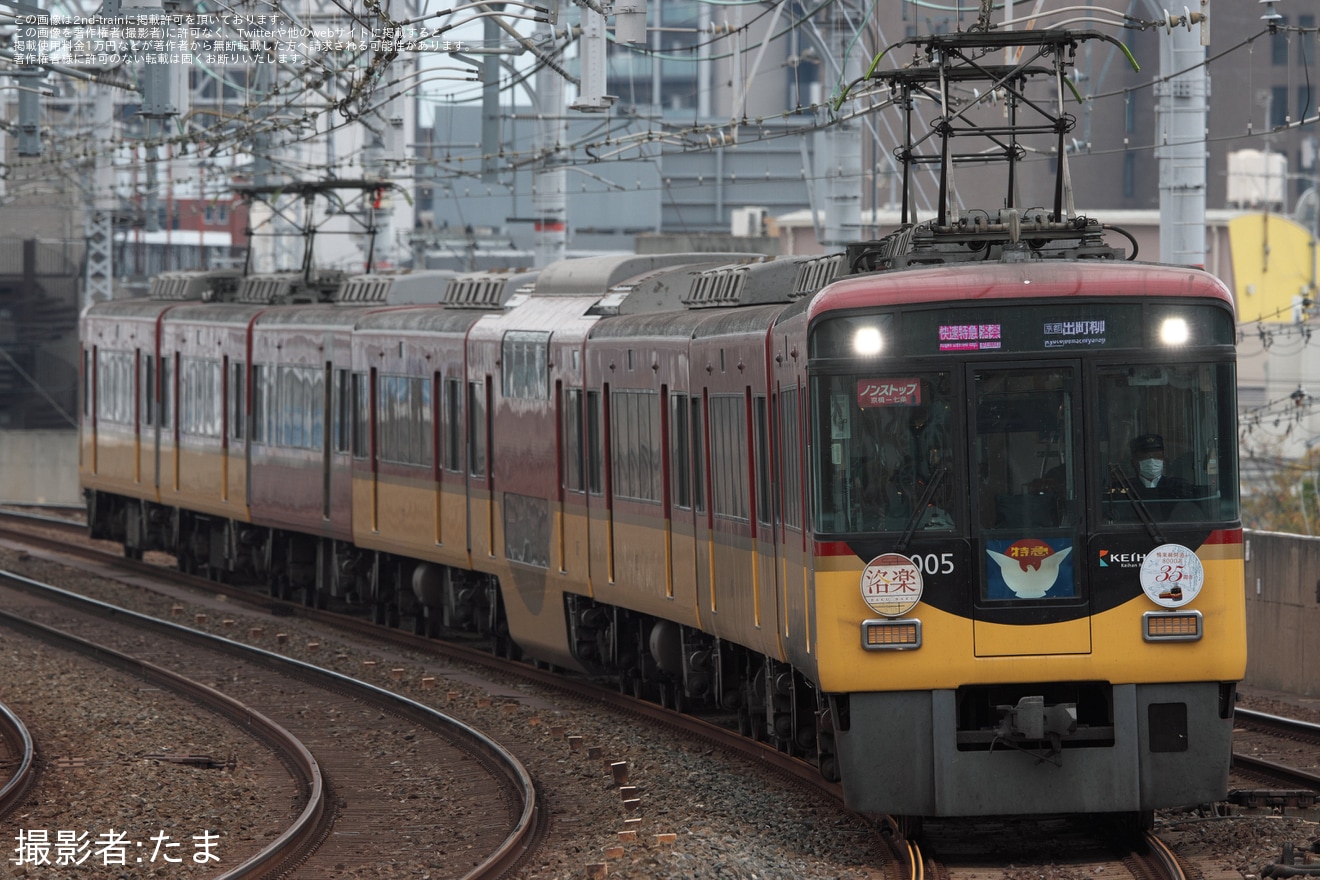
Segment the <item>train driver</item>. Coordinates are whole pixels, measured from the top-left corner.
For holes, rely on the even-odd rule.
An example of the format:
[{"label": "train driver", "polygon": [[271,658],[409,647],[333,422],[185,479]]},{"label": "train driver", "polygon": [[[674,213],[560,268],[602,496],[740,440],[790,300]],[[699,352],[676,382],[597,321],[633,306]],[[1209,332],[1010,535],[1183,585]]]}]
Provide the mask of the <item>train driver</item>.
[{"label": "train driver", "polygon": [[1139,434],[1130,441],[1131,462],[1135,477],[1131,482],[1141,497],[1151,499],[1175,499],[1191,497],[1192,487],[1187,481],[1165,474],[1166,457],[1163,436],[1153,433]]}]

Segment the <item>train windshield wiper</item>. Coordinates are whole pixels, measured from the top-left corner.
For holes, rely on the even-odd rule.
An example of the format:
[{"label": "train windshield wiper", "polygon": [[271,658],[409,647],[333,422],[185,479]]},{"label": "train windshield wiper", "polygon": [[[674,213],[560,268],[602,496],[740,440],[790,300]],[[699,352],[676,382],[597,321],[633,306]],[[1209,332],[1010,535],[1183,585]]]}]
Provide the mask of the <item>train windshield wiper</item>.
[{"label": "train windshield wiper", "polygon": [[896,548],[900,553],[904,553],[917,527],[929,512],[928,505],[931,499],[948,472],[948,466],[941,466],[935,471],[918,500],[908,521]]},{"label": "train windshield wiper", "polygon": [[1149,508],[1139,496],[1130,478],[1124,473],[1119,465],[1110,462],[1109,472],[1112,479],[1119,484],[1142,521],[1151,537],[1160,546],[1165,542]]}]

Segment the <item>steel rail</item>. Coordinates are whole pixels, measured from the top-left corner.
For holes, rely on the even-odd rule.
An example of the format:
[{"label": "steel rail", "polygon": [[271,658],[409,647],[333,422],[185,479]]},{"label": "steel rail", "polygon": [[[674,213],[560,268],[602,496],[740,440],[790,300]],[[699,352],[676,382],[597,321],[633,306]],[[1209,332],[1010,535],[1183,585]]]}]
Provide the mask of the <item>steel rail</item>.
[{"label": "steel rail", "polygon": [[37,779],[36,748],[33,738],[20,717],[4,704],[0,704],[0,736],[16,746],[20,753],[15,771],[0,789],[0,819],[21,804]]},{"label": "steel rail", "polygon": [[[0,571],[0,582],[61,603],[91,609],[124,619],[136,626],[248,661],[297,675],[327,689],[349,693],[432,729],[444,729],[445,735],[465,749],[503,779],[515,797],[518,819],[499,847],[480,861],[463,880],[497,877],[535,845],[543,829],[534,782],[522,762],[497,741],[461,721],[414,700],[336,672],[275,653],[125,609],[5,571]],[[299,835],[297,843],[285,839],[292,828],[253,858],[216,879],[221,880],[258,876],[294,857],[307,841],[319,833],[315,821]],[[138,667],[170,675],[174,674],[129,657],[127,670],[135,674]],[[277,724],[242,706],[239,723],[250,717],[259,718],[282,731]],[[117,653],[85,641],[97,658],[104,654],[113,656]],[[151,572],[177,574],[158,567],[146,566]],[[190,681],[199,693],[212,690]],[[321,789],[319,766],[316,770],[318,795]],[[62,638],[79,642],[84,641],[60,632]],[[0,619],[15,619],[0,611]],[[320,805],[317,819],[325,810],[325,804]],[[46,628],[27,622],[27,626]],[[227,701],[229,697],[213,692]]]}]

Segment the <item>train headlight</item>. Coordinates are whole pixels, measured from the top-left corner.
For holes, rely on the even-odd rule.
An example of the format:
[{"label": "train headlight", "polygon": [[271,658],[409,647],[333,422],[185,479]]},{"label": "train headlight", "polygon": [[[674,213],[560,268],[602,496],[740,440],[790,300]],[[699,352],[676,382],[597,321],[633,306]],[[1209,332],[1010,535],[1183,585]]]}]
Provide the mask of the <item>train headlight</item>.
[{"label": "train headlight", "polygon": [[1170,317],[1163,320],[1160,329],[1160,340],[1164,345],[1175,346],[1186,344],[1190,337],[1190,330],[1187,322],[1184,318],[1176,317]]},{"label": "train headlight", "polygon": [[853,343],[855,353],[860,356],[873,356],[879,354],[883,348],[883,340],[878,327],[862,327],[855,332]]},{"label": "train headlight", "polygon": [[1196,641],[1202,638],[1202,615],[1197,611],[1177,611],[1175,612],[1146,612],[1143,616],[1143,636],[1146,641]]},{"label": "train headlight", "polygon": [[867,650],[908,650],[921,647],[921,621],[914,619],[885,619],[883,620],[867,620],[862,622],[862,647]]}]

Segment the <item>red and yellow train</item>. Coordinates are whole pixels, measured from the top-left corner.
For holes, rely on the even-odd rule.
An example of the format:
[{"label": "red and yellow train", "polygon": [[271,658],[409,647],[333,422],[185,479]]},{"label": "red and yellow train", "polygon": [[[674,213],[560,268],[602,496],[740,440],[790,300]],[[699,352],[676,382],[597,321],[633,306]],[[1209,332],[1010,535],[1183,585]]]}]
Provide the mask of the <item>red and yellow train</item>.
[{"label": "red and yellow train", "polygon": [[[1237,504],[1234,305],[1222,283],[1198,269],[1128,263],[1102,245],[1096,223],[1056,228],[1053,242],[981,242],[971,263],[957,244],[898,258],[889,246],[810,259],[701,254],[567,260],[530,275],[475,274],[435,282],[431,304],[390,305],[391,277],[162,275],[154,298],[96,304],[84,314],[81,473],[93,536],[122,541],[128,554],[166,550],[187,570],[266,585],[274,594],[369,608],[381,623],[488,631],[503,648],[557,666],[617,677],[623,686],[677,706],[737,713],[746,731],[818,762],[856,809],[919,816],[1100,812],[1134,813],[1222,798],[1227,784],[1234,688],[1245,666],[1242,534]],[[1162,475],[1149,473],[1157,439]]]}]

